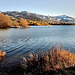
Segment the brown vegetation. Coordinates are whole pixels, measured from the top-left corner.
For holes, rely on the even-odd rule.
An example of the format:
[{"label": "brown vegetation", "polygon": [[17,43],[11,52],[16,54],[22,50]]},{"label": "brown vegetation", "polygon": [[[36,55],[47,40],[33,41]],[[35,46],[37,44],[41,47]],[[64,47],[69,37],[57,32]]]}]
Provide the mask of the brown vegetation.
[{"label": "brown vegetation", "polygon": [[0,13],[0,27],[4,27],[4,28],[8,27],[12,27],[12,22],[8,16],[6,15],[2,15],[4,14]]},{"label": "brown vegetation", "polygon": [[2,59],[2,57],[5,57],[6,53],[4,50],[3,53],[1,49],[0,52],[0,62]]},{"label": "brown vegetation", "polygon": [[53,46],[51,49],[48,53],[44,52],[41,54],[42,53],[34,54],[36,53],[31,53],[29,54],[29,58],[26,59],[24,56],[23,59],[21,63],[22,63],[21,66],[15,68],[9,73],[12,75],[71,75],[75,74],[75,54],[70,52],[70,50],[66,51],[65,49],[58,46],[58,47],[54,49]]},{"label": "brown vegetation", "polygon": [[[16,66],[13,68],[8,72],[7,71],[8,75],[75,75],[75,54],[70,52],[70,50],[66,51],[65,49],[58,46],[58,47],[54,49],[53,46],[49,52],[43,52],[41,55],[40,51],[38,54],[32,53],[30,53],[28,58],[23,57],[21,63],[21,65]],[[3,71],[3,74],[5,72],[6,74],[6,71]]]},{"label": "brown vegetation", "polygon": [[21,18],[20,21],[20,26],[24,27],[28,26],[28,23],[26,19]]},{"label": "brown vegetation", "polygon": [[13,23],[13,24],[15,27],[16,29],[19,24],[16,19]]},{"label": "brown vegetation", "polygon": [[[33,62],[33,61],[37,62],[39,67],[41,67],[41,69],[46,70],[59,69],[71,67],[74,67],[75,65],[75,54],[70,52],[70,50],[66,51],[65,49],[58,46],[57,48],[53,49],[53,46],[52,49],[47,53],[43,53],[42,55],[38,54],[38,55],[34,53],[35,54],[31,54],[29,55],[30,59],[26,59],[29,61],[27,62]],[[36,63],[35,62],[35,64],[36,64]]]},{"label": "brown vegetation", "polygon": [[[29,26],[28,25],[28,24],[27,20],[22,18],[19,20],[15,18],[15,19],[8,16],[9,15],[5,15],[1,13],[0,14],[0,28],[10,28],[14,26],[15,26],[15,28],[20,25],[20,26],[25,27]],[[11,18],[11,19],[10,20],[10,18]],[[20,22],[20,23],[19,24],[19,22]]]}]

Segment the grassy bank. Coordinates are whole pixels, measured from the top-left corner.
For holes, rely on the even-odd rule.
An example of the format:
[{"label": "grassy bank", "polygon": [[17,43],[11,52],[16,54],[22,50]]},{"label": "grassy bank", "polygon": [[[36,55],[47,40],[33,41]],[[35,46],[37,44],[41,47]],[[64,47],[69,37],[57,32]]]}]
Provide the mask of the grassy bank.
[{"label": "grassy bank", "polygon": [[17,66],[16,66],[9,71],[8,74],[11,75],[74,75],[75,73],[75,54],[70,52],[70,50],[66,51],[65,49],[58,46],[58,47],[54,49],[53,46],[49,52],[44,52],[42,53],[38,52],[37,54],[33,53],[29,54],[29,57],[27,58],[23,57],[21,61],[21,65]]}]

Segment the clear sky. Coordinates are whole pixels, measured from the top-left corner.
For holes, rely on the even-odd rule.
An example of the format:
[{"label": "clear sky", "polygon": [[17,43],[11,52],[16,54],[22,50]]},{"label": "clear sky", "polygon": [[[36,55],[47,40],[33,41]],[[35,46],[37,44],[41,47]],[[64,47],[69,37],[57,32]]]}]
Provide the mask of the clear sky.
[{"label": "clear sky", "polygon": [[52,16],[55,15],[53,16],[58,15],[66,15],[70,16],[75,17],[75,0],[0,0],[0,11],[27,11],[35,13],[44,15],[48,15]]}]

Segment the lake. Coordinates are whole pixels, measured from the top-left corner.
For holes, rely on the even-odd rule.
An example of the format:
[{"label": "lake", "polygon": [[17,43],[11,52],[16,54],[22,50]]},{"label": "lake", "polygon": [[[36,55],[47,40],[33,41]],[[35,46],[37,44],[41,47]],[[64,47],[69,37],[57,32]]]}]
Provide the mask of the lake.
[{"label": "lake", "polygon": [[3,52],[4,50],[7,54],[5,60],[1,61],[4,62],[15,59],[20,58],[18,57],[28,56],[28,54],[33,52],[38,53],[38,51],[46,51],[50,50],[52,46],[57,47],[59,44],[59,46],[63,46],[65,48],[63,49],[69,50],[67,49],[73,50],[71,51],[75,53],[75,26],[61,26],[57,25],[59,26],[50,26],[52,27],[44,26],[33,26],[30,28],[24,29],[16,28],[18,29],[13,28],[5,29],[0,29],[0,50],[1,48]]}]

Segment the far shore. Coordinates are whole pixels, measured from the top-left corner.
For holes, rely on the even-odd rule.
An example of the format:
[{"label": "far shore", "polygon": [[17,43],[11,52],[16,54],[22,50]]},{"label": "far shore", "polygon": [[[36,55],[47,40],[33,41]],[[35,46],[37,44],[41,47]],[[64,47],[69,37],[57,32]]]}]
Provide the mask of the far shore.
[{"label": "far shore", "polygon": [[55,24],[43,25],[29,25],[25,27],[20,27],[22,26],[18,27],[0,27],[0,29],[12,28],[31,28],[31,26],[49,26],[47,27],[52,26],[74,26],[75,24],[68,23],[70,24]]}]

